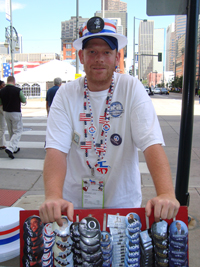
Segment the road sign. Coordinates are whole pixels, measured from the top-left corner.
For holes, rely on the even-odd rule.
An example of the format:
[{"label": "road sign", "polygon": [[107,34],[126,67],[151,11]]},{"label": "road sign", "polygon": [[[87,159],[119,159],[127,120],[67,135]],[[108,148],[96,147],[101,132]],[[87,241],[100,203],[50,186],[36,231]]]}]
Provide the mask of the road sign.
[{"label": "road sign", "polygon": [[147,14],[148,16],[167,15],[186,15],[187,13],[187,8],[186,10],[188,0],[185,0],[147,0]]}]

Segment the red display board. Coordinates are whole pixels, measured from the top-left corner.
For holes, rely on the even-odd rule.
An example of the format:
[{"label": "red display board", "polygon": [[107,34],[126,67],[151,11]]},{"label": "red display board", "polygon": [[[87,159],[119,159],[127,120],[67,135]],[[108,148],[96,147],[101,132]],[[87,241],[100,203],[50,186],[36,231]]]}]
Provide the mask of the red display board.
[{"label": "red display board", "polygon": [[[131,212],[136,213],[138,214],[141,220],[142,226],[141,231],[146,230],[147,228],[145,212],[145,208],[134,208],[132,209],[128,208],[125,208],[121,209],[80,209],[74,210],[74,221],[76,221],[76,217],[77,213],[79,216],[79,220],[90,215],[98,220],[101,226],[101,230],[103,230],[103,220],[105,212],[107,214],[114,215],[118,214],[122,216],[126,216],[127,214]],[[23,226],[26,219],[31,216],[35,215],[39,216],[39,210],[24,210],[20,211],[20,267],[23,267],[22,261],[23,253],[24,242],[23,237]],[[180,220],[183,221],[188,227],[188,208],[184,206],[180,207],[179,211],[176,217],[176,220]],[[153,209],[151,215],[149,218],[149,226],[150,228],[154,221]],[[171,220],[166,220],[166,221],[169,225],[173,222],[172,218]],[[66,216],[66,213],[62,214]],[[108,227],[106,230],[109,231]]]}]

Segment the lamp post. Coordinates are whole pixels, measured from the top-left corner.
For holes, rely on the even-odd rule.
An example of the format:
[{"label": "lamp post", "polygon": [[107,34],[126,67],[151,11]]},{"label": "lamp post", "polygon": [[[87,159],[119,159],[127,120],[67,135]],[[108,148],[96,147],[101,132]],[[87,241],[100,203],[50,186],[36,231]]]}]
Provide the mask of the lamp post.
[{"label": "lamp post", "polygon": [[[76,3],[76,39],[80,38],[79,37],[79,0],[77,0]],[[78,75],[79,71],[79,61],[78,54],[78,50],[76,50],[76,72]]]},{"label": "lamp post", "polygon": [[13,57],[14,51],[14,45],[13,41],[17,42],[15,48],[17,52],[19,50],[18,41],[19,40],[18,35],[16,30],[12,25],[12,1],[10,0],[10,16],[9,18],[10,24],[11,25],[6,28],[5,29],[5,41],[4,45],[7,49],[10,43],[11,62],[12,64],[12,76],[14,76],[14,61]]},{"label": "lamp post", "polygon": [[[14,76],[14,60],[13,58],[14,50],[19,51],[18,40],[19,42],[18,34],[16,30],[13,26],[7,26],[9,27],[5,28],[5,40],[6,38],[4,45],[7,49],[10,43],[11,62],[12,64],[12,76]],[[16,44],[15,48],[14,46],[14,41]]]}]

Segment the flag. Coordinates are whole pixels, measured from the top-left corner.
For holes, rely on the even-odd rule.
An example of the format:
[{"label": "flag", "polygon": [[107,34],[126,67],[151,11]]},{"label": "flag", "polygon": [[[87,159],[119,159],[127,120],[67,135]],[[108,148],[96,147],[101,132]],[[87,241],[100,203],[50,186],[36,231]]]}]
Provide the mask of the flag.
[{"label": "flag", "polygon": [[106,152],[106,150],[104,148],[104,144],[96,144],[96,150],[100,152]]},{"label": "flag", "polygon": [[89,114],[84,113],[80,113],[80,121],[90,121],[91,119],[91,115]]},{"label": "flag", "polygon": [[104,124],[106,123],[105,117],[104,116],[100,116],[99,119],[99,123]]},{"label": "flag", "polygon": [[82,149],[91,149],[92,147],[92,142],[91,141],[88,141],[84,142],[80,142],[81,148]]}]

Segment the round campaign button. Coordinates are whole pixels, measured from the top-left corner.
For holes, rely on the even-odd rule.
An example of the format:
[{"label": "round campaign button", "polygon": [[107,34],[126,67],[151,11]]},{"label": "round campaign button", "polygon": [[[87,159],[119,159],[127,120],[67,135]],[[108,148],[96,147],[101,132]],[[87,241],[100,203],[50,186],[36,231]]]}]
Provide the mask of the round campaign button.
[{"label": "round campaign button", "polygon": [[23,237],[25,244],[29,245],[27,246],[35,247],[41,245],[43,243],[44,243],[43,235],[41,234],[40,236],[36,237],[31,237],[25,234],[23,234]]},{"label": "round campaign button", "polygon": [[44,230],[44,236],[49,237],[55,236],[55,234],[52,229],[52,223],[47,223],[46,225],[45,223]]},{"label": "round campaign button", "polygon": [[130,228],[141,227],[140,218],[138,214],[134,213],[130,213],[128,214],[127,214],[125,219],[126,223],[126,225],[130,227]]},{"label": "round campaign button", "polygon": [[70,227],[72,223],[73,222],[70,222],[68,218],[66,217],[68,216],[62,216],[63,225],[61,226],[59,226],[55,221],[52,226],[52,230],[53,230],[56,236],[62,237],[66,237],[66,236],[70,235]]},{"label": "round campaign button", "polygon": [[39,216],[34,215],[29,217],[25,220],[23,227],[24,231],[24,235],[30,236],[31,237],[35,237],[40,236],[43,230],[44,225],[43,224]]},{"label": "round campaign button", "polygon": [[108,132],[110,129],[110,124],[107,123],[103,124],[103,128],[102,126],[103,130],[103,131]]},{"label": "round campaign button", "polygon": [[85,252],[85,253],[92,254],[96,252],[100,249],[100,245],[98,242],[96,245],[92,246],[85,245],[81,239],[80,241],[80,246],[81,250]]},{"label": "round campaign button", "polygon": [[82,235],[81,234],[81,239],[85,245],[92,246],[93,246],[97,244],[101,242],[100,241],[101,236],[100,232],[98,233],[97,234],[97,235],[91,238],[92,237],[86,237]]},{"label": "round campaign button", "polygon": [[90,126],[88,130],[90,134],[95,134],[96,130],[95,126]]},{"label": "round campaign button", "polygon": [[112,136],[111,134],[110,140],[113,145],[118,146],[122,143],[122,139],[119,134],[113,134]]},{"label": "round campaign button", "polygon": [[102,18],[98,17],[92,17],[92,18],[88,20],[87,24],[87,28],[89,32],[93,33],[97,33],[103,30],[104,26],[104,22]]},{"label": "round campaign button", "polygon": [[43,265],[42,259],[41,259],[37,261],[32,261],[27,257],[24,255],[23,254],[22,263],[23,261],[23,266],[29,267],[34,266],[42,267]]},{"label": "round campaign button", "polygon": [[83,235],[85,237],[90,237],[88,238],[95,237],[100,231],[100,225],[97,219],[96,219],[92,217],[86,217],[84,218],[80,221],[78,229],[81,235]]},{"label": "round campaign button", "polygon": [[100,243],[102,247],[106,247],[111,243],[112,239],[111,234],[106,231],[102,231],[101,234],[101,238]]},{"label": "round campaign button", "polygon": [[92,263],[98,261],[102,256],[102,252],[100,248],[96,253],[90,254],[88,254],[83,251],[81,251],[81,253],[83,260],[88,261],[86,262]]},{"label": "round campaign button", "polygon": [[77,222],[75,222],[71,224],[70,228],[71,238],[72,236],[75,237],[80,237],[80,234],[78,229],[79,223]]}]

